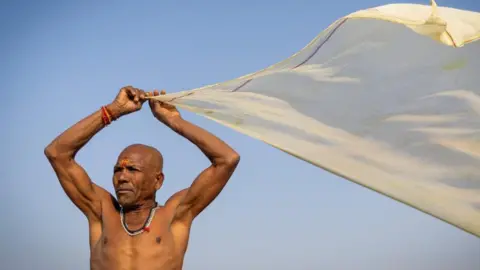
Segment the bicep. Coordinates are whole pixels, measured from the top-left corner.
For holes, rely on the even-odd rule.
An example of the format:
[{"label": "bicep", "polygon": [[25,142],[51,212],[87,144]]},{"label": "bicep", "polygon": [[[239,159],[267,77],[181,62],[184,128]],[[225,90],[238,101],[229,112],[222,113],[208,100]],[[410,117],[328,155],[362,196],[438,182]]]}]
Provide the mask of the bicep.
[{"label": "bicep", "polygon": [[176,222],[175,216],[177,212],[178,207],[182,202],[188,192],[188,188],[177,192],[169,198],[165,204],[165,207],[172,218],[173,216],[172,223],[170,229],[174,237],[176,245],[175,244],[176,253],[182,256],[185,254],[188,245],[188,241],[190,233],[190,223],[180,222]]},{"label": "bicep", "polygon": [[74,159],[70,160],[51,161],[52,166],[63,189],[72,202],[88,217],[93,217],[91,216],[99,217],[101,214],[101,201],[107,192],[93,183],[87,173]]}]

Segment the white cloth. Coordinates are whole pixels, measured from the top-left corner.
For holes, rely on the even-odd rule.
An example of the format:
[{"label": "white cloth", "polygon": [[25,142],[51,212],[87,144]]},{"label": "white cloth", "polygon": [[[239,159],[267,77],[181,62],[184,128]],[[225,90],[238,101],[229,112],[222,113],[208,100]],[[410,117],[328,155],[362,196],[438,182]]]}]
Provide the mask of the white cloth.
[{"label": "white cloth", "polygon": [[480,36],[480,13],[436,6],[433,1],[431,6],[408,4],[395,4],[359,11],[337,20],[300,51],[287,59],[265,69],[233,80],[191,90],[169,94],[157,98],[184,109],[197,113],[278,148],[296,157],[441,219],[480,237],[480,42],[475,42]]}]

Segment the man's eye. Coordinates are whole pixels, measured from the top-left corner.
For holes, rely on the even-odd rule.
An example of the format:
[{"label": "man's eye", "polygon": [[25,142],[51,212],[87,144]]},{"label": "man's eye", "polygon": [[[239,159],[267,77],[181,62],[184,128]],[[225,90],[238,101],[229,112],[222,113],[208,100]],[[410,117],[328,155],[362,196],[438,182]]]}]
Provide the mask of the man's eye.
[{"label": "man's eye", "polygon": [[136,171],[137,169],[136,168],[131,166],[127,166],[127,168],[126,166],[127,170],[132,171]]}]

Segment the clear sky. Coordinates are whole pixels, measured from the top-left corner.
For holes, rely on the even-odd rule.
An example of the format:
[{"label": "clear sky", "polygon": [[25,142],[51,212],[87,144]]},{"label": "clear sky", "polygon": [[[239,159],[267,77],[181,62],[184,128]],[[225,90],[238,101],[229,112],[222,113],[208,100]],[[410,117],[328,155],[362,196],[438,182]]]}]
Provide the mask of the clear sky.
[{"label": "clear sky", "polygon": [[[51,269],[88,270],[89,260],[87,221],[64,194],[43,154],[44,147],[63,130],[112,100],[122,86],[130,84],[143,89],[163,88],[171,92],[189,89],[238,77],[273,64],[295,53],[335,20],[356,10],[386,4],[384,0],[304,1],[125,1],[3,1],[0,10],[0,76],[3,92],[1,111],[2,140],[1,239],[0,261],[4,270]],[[188,112],[182,112],[185,118],[209,130],[233,146],[242,156],[241,164],[223,193],[195,222],[184,269],[275,270],[359,269],[480,270],[480,240],[443,222],[310,165],[262,143]],[[196,147],[163,126],[145,109],[123,118],[101,132],[79,153],[78,159],[96,183],[111,191],[112,166],[121,149],[134,142],[154,145],[164,154],[166,181],[163,189],[158,192],[158,199],[162,204],[170,194],[189,185],[195,176],[208,165],[208,161]],[[438,0],[439,5],[480,11],[480,2],[476,0]],[[411,1],[428,4],[427,0]]]}]

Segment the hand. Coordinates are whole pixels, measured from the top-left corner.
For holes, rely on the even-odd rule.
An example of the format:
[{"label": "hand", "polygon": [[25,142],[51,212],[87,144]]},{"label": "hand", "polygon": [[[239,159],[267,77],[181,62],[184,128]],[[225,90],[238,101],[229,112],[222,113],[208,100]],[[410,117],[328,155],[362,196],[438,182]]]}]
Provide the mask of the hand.
[{"label": "hand", "polygon": [[[178,111],[174,106],[164,103],[164,102],[153,99],[149,99],[149,105],[153,114],[157,119],[163,123],[168,125],[170,121],[176,118],[180,117],[180,113]],[[158,96],[159,94],[158,90],[156,90],[151,93],[147,92],[147,96],[153,95],[154,96]],[[163,89],[160,93],[161,95],[165,95],[165,91]]]},{"label": "hand", "polygon": [[124,115],[140,110],[143,104],[146,100],[145,97],[145,93],[143,90],[135,88],[131,86],[127,86],[122,88],[121,89],[113,102],[110,106],[110,108],[115,117],[123,116]]}]

